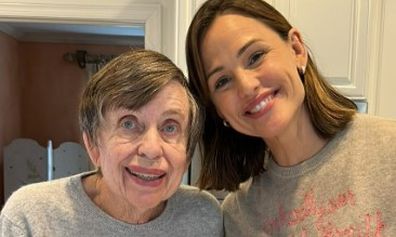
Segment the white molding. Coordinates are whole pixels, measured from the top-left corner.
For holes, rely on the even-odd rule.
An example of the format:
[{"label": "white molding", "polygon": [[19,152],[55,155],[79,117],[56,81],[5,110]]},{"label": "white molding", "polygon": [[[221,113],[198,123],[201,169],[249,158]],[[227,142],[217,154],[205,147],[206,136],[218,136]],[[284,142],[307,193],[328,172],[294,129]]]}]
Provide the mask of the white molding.
[{"label": "white molding", "polygon": [[375,1],[370,1],[371,5],[369,19],[370,19],[369,30],[369,43],[370,47],[369,58],[369,78],[367,87],[368,89],[368,113],[370,114],[377,115],[380,101],[377,96],[380,92],[381,79],[382,75],[381,67],[382,63],[383,42],[384,32],[384,24],[385,4],[381,1],[377,1],[373,0]]},{"label": "white molding", "polygon": [[80,44],[84,44],[111,45],[124,46],[144,48],[145,44],[143,37],[127,36],[114,36],[108,35],[104,36],[100,35],[92,35],[72,33],[53,33],[49,34],[45,33],[43,34],[37,33],[33,33],[35,34],[23,35],[21,37],[15,38],[19,41],[24,42],[35,42],[58,43]]},{"label": "white molding", "polygon": [[187,68],[185,52],[185,42],[189,26],[195,14],[199,7],[196,0],[187,1],[183,0],[178,0],[177,10],[178,16],[177,14],[178,23],[177,27],[176,32],[178,32],[177,39],[177,44],[178,50],[176,60],[177,63],[186,76],[187,74]]},{"label": "white molding", "polygon": [[85,2],[80,3],[56,2],[39,2],[25,1],[25,3],[5,2],[0,2],[0,21],[33,22],[59,23],[88,24],[123,25],[130,25],[143,24],[145,28],[145,47],[151,49],[162,52],[161,42],[162,38],[162,24],[161,3],[129,3],[125,5],[121,4],[108,3],[104,4],[88,4]]},{"label": "white molding", "polygon": [[[362,78],[357,79],[358,71],[358,67],[359,53],[359,46],[361,38],[359,36],[359,32],[361,24],[359,15],[360,11],[358,1],[353,1],[350,14],[351,16],[351,22],[350,40],[348,43],[350,50],[348,53],[349,57],[348,71],[348,75],[345,77],[339,77],[335,78],[329,77],[328,79],[334,86],[342,91],[347,95],[355,99],[365,99],[365,97],[361,83]],[[362,75],[366,75],[365,73]]]}]

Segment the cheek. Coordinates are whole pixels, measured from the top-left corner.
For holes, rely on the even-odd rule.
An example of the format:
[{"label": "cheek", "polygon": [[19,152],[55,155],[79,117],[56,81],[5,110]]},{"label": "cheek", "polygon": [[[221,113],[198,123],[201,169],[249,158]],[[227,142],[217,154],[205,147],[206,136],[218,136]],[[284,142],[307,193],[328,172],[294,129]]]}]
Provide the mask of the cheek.
[{"label": "cheek", "polygon": [[187,166],[187,157],[186,152],[182,152],[184,153],[180,153],[177,157],[178,157],[175,162],[177,165],[178,169],[183,170],[183,173]]},{"label": "cheek", "polygon": [[236,110],[240,101],[237,97],[236,93],[230,91],[226,93],[223,93],[222,95],[212,99],[214,105],[216,109],[218,115],[222,118],[223,118],[228,115],[228,116],[232,116],[233,114],[237,113]]},{"label": "cheek", "polygon": [[131,145],[123,144],[125,145],[118,145],[120,144],[116,145],[109,146],[105,149],[102,149],[101,153],[100,162],[102,164],[110,164],[119,163],[131,156],[134,152],[135,148]]},{"label": "cheek", "polygon": [[166,156],[170,158],[169,159],[170,164],[175,171],[183,171],[186,169],[187,165],[187,157],[186,152],[187,154],[186,147],[187,146],[181,145],[179,146],[174,146],[171,148],[167,148],[168,151]]}]

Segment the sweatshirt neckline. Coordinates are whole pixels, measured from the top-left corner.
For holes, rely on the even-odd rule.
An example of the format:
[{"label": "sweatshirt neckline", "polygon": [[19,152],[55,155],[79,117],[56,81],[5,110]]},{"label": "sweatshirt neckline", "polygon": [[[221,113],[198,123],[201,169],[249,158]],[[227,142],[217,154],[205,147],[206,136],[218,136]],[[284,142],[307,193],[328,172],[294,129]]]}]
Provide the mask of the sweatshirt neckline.
[{"label": "sweatshirt neckline", "polygon": [[310,158],[296,165],[288,167],[279,166],[270,156],[269,158],[267,168],[268,176],[275,176],[278,178],[282,178],[286,179],[299,177],[313,171],[321,165],[332,157],[338,146],[342,143],[342,139],[340,139],[347,131],[351,127],[352,121],[345,129],[337,134],[331,139],[329,140],[327,144],[323,147],[314,155]]},{"label": "sweatshirt neckline", "polygon": [[163,211],[158,217],[146,223],[142,224],[132,224],[124,222],[113,217],[101,209],[90,199],[88,195],[85,191],[83,187],[82,180],[83,177],[94,174],[95,171],[91,172],[86,172],[76,176],[72,177],[71,182],[72,185],[75,186],[79,196],[77,199],[80,199],[80,203],[85,206],[88,215],[93,215],[93,218],[98,218],[102,219],[102,223],[108,226],[108,227],[117,229],[121,228],[126,230],[130,229],[143,231],[156,230],[172,221],[173,217],[173,213],[171,210],[175,208],[174,198],[176,195],[176,193],[169,198]]}]

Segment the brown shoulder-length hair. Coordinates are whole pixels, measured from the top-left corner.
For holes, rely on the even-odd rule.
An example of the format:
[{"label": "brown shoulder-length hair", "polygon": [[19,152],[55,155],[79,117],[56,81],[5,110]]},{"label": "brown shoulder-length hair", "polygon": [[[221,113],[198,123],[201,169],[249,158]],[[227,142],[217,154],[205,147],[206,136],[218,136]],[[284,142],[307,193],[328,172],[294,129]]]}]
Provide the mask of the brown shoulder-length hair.
[{"label": "brown shoulder-length hair", "polygon": [[[191,91],[204,108],[205,114],[203,137],[200,143],[201,147],[201,159],[202,171],[198,180],[198,187],[205,189],[224,189],[230,191],[238,190],[240,183],[264,171],[264,158],[267,148],[265,142],[260,138],[248,136],[240,133],[229,127],[223,126],[222,120],[218,115],[214,105],[211,100],[200,51],[203,38],[217,16],[228,14],[238,14],[258,20],[272,29],[284,40],[288,40],[288,34],[292,26],[277,10],[267,3],[261,0],[208,0],[197,12],[188,30],[186,42],[186,53],[189,79]],[[351,121],[356,111],[356,105],[350,100],[339,93],[326,82],[324,78],[319,72],[309,54],[304,77],[305,98],[304,102],[316,132],[323,138],[331,138],[338,132],[344,129],[348,122]]]}]

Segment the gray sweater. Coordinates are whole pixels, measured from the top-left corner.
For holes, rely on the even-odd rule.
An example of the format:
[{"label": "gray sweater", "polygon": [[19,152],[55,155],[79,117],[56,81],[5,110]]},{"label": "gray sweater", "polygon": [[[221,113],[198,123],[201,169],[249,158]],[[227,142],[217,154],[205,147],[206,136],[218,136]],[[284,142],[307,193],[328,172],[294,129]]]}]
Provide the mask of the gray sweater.
[{"label": "gray sweater", "polygon": [[81,178],[84,174],[80,174],[71,177],[25,186],[16,191],[9,199],[1,212],[0,221],[0,236],[49,236],[53,237],[60,236],[107,236],[148,236],[170,236],[174,237],[195,236],[223,236],[223,222],[220,208],[216,199],[210,193],[187,186],[181,186],[177,191],[168,201],[164,212],[157,218],[145,224],[135,225],[122,222],[111,217],[94,204],[85,192],[82,185]]},{"label": "gray sweater", "polygon": [[240,191],[230,194],[223,203],[224,219],[226,236],[374,236],[396,236],[396,121],[382,119],[365,115],[358,115],[350,125],[333,139],[313,157],[298,165],[286,168],[278,166],[274,161],[270,160],[268,164],[267,171],[243,184]]}]

